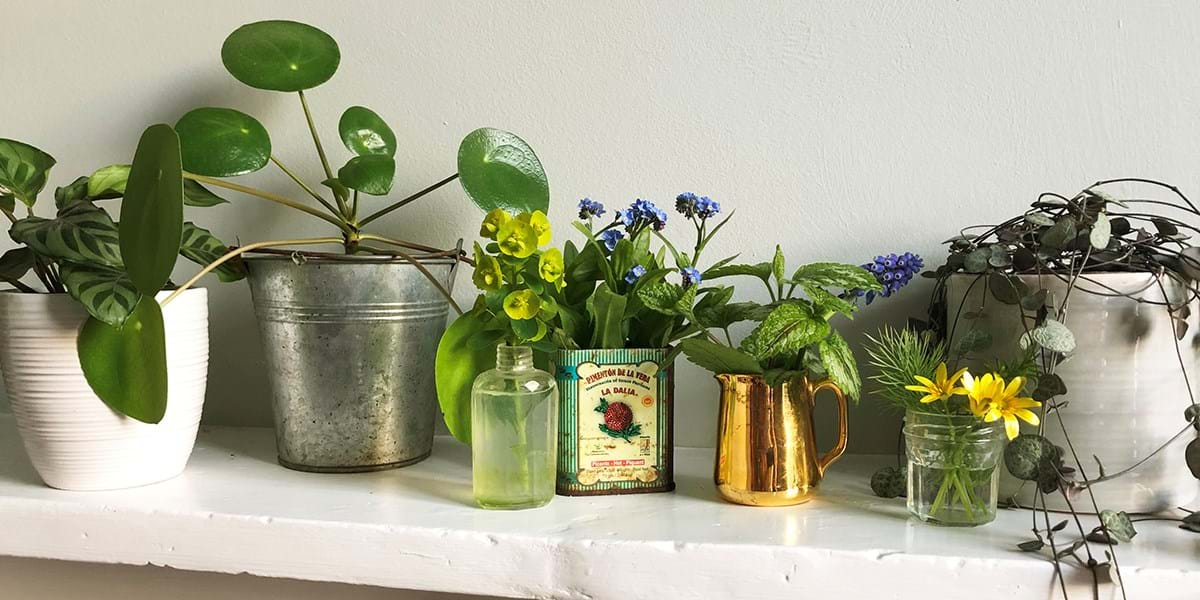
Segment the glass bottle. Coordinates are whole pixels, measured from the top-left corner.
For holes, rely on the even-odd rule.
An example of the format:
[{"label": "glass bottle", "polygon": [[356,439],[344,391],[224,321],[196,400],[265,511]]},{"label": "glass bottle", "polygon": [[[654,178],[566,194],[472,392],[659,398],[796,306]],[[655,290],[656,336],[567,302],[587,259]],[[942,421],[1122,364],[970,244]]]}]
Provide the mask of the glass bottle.
[{"label": "glass bottle", "polygon": [[908,460],[908,480],[907,503],[910,513],[926,523],[949,526],[976,526],[990,522],[995,518],[997,507],[999,472],[998,466],[1003,455],[1005,440],[1003,422],[985,423],[976,417],[917,412],[909,410],[906,415],[904,429]]},{"label": "glass bottle", "polygon": [[472,388],[472,466],[474,497],[481,507],[492,509],[518,509],[540,507],[554,497],[557,453],[557,393],[555,380],[551,374],[533,367],[533,350],[526,346],[499,345],[497,349],[496,368],[477,376]]}]

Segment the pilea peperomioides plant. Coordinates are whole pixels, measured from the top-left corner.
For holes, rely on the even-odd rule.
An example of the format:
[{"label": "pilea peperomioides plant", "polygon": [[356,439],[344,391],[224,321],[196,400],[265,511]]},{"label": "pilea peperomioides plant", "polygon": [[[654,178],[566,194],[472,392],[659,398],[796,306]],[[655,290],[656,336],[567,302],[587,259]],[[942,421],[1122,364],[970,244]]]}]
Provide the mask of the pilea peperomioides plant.
[{"label": "pilea peperomioides plant", "polygon": [[[360,195],[385,196],[391,193],[396,176],[397,136],[382,118],[370,109],[355,105],[345,110],[338,122],[338,136],[352,156],[335,172],[321,140],[305,92],[333,78],[342,57],[335,39],[313,26],[291,21],[274,20],[246,24],[230,34],[221,48],[221,59],[228,72],[243,84],[262,90],[296,93],[323,170],[320,187],[312,185],[278,159],[265,126],[251,116],[231,108],[201,107],[184,114],[175,125],[181,141],[183,175],[193,193],[199,193],[198,184],[233,190],[295,209],[335,226],[338,236],[254,243],[238,248],[237,253],[270,246],[341,243],[346,253],[398,254],[420,269],[457,309],[444,286],[405,251],[435,252],[433,248],[363,231],[367,225],[457,179],[474,202],[485,211],[503,209],[513,212],[547,211],[550,193],[542,166],[532,149],[515,134],[487,127],[472,131],[461,142],[458,153],[458,172],[363,216],[365,201],[360,206]],[[260,171],[272,163],[316,204],[305,203],[224,179]],[[122,168],[118,165],[96,172],[110,185],[121,185]]]},{"label": "pilea peperomioides plant", "polygon": [[[172,128],[162,124],[149,127],[142,135],[131,166],[122,167],[119,185],[113,182],[113,169],[78,179],[54,191],[55,217],[47,218],[35,215],[36,199],[47,183],[54,158],[29,144],[0,138],[0,210],[11,223],[10,235],[20,246],[0,256],[0,280],[25,294],[39,291],[21,280],[32,271],[47,293],[70,293],[90,315],[77,335],[78,358],[86,378],[95,394],[116,411],[143,422],[158,423],[166,412],[167,374],[163,317],[155,294],[171,286],[169,278],[179,255],[204,265],[223,255],[227,247],[206,230],[183,220],[183,205],[210,206],[221,201],[196,183],[185,188],[181,179],[180,140]],[[239,279],[243,273],[240,262],[227,262],[218,273],[225,281]],[[123,197],[117,222],[96,202]],[[17,206],[24,205],[26,217],[17,217]]]}]

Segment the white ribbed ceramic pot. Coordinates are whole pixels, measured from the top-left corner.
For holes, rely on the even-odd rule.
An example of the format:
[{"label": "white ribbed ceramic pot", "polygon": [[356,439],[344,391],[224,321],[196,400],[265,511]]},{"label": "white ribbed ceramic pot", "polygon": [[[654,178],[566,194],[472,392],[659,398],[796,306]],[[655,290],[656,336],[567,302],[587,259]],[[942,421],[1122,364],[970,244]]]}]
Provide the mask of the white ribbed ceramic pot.
[{"label": "white ribbed ceramic pot", "polygon": [[168,372],[168,401],[165,416],[159,424],[146,424],[113,411],[92,392],[82,373],[76,351],[76,333],[88,314],[67,294],[0,293],[0,363],[12,411],[29,457],[43,481],[51,487],[70,490],[104,490],[140,486],[172,478],[184,469],[194,444],[200,420],[206,386],[208,357],[208,314],[206,289],[189,289],[163,308]]},{"label": "white ribbed ceramic pot", "polygon": [[[1137,302],[1124,296],[1112,296],[1112,289],[1153,302],[1163,302],[1165,292],[1174,302],[1185,296],[1182,287],[1167,278],[1160,289],[1152,274],[1144,273],[1098,273],[1079,280],[1071,295],[1066,321],[1077,341],[1077,350],[1056,370],[1068,388],[1065,407],[1045,419],[1044,435],[1053,443],[1067,449],[1063,425],[1089,477],[1099,476],[1093,455],[1101,460],[1108,474],[1123,470],[1147,457],[1187,425],[1183,414],[1190,402],[1187,381],[1197,386],[1197,352],[1193,340],[1200,332],[1197,325],[1200,308],[1193,305],[1187,335],[1177,346],[1172,321],[1165,306]],[[1153,512],[1191,503],[1200,487],[1186,465],[1183,450],[1192,437],[1186,434],[1150,460],[1128,474],[1092,486],[1098,508],[1136,512]],[[1023,332],[1018,306],[1001,304],[990,293],[984,296],[984,278],[972,287],[978,276],[958,274],[947,280],[947,321],[952,324],[962,304],[962,313],[977,312],[983,307],[980,319],[960,319],[950,347],[974,325],[993,335],[993,345],[969,364],[979,368],[997,358],[1009,359],[1020,354],[1019,339]],[[1018,481],[1003,470],[1000,489],[1001,498],[1015,497],[1023,506],[1032,506],[1036,486]],[[1067,292],[1067,284],[1052,276],[1022,275],[1022,279],[1031,289],[1046,288],[1061,302]],[[1051,510],[1069,510],[1060,493],[1043,496]],[[1085,493],[1073,502],[1080,512],[1094,511],[1090,497]],[[1036,428],[1022,423],[1022,431],[1035,432]]]}]

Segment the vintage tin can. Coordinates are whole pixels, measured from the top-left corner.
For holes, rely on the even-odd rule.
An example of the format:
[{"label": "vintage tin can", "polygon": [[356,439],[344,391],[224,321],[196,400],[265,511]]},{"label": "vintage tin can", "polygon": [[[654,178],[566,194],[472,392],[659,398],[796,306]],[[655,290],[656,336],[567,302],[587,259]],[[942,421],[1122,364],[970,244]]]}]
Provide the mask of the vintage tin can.
[{"label": "vintage tin can", "polygon": [[557,493],[561,495],[595,495],[664,492],[674,490],[673,467],[673,365],[664,364],[667,349],[594,349],[557,352],[555,370],[560,396]]}]

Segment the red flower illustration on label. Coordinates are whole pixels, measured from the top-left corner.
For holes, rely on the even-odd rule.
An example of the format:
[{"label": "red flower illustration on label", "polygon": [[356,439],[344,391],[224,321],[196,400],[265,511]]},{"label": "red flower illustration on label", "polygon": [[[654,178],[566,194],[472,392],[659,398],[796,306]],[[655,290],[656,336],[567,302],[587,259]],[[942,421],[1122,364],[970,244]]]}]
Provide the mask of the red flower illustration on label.
[{"label": "red flower illustration on label", "polygon": [[633,422],[633,412],[630,406],[623,402],[616,402],[610,403],[602,397],[595,411],[603,414],[604,422],[599,425],[599,429],[611,437],[620,438],[632,443],[631,438],[641,434],[641,425]]}]

